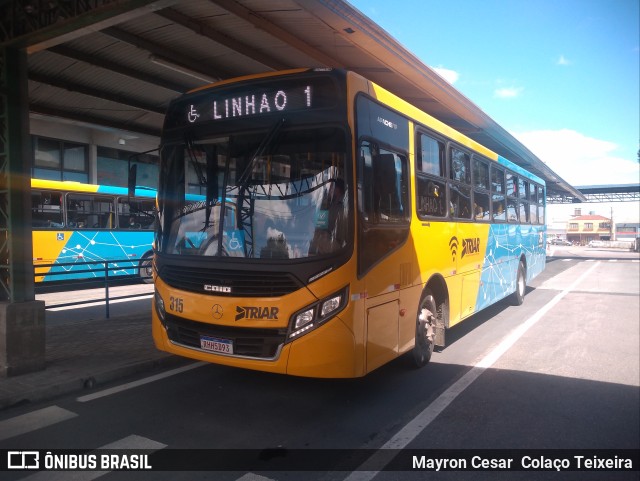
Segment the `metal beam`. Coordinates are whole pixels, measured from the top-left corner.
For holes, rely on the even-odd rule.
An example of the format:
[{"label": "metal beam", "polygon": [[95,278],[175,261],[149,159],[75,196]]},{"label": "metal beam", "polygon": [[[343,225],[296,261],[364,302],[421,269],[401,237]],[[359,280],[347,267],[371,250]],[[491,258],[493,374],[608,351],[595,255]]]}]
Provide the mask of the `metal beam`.
[{"label": "metal beam", "polygon": [[92,125],[108,127],[120,131],[124,131],[157,137],[161,136],[161,128],[156,129],[147,125],[132,124],[103,118],[92,115],[80,114],[73,112],[65,111],[59,108],[53,108],[33,103],[29,105],[29,112],[44,115],[50,117],[57,117]]},{"label": "metal beam", "polygon": [[29,80],[52,86],[58,88],[88,96],[112,102],[131,107],[137,110],[141,110],[160,115],[164,115],[166,110],[158,106],[145,103],[133,98],[121,95],[110,93],[104,90],[90,87],[67,80],[58,79],[33,72],[29,72],[28,76]]},{"label": "metal beam", "polygon": [[92,54],[85,53],[76,49],[63,45],[60,45],[47,49],[51,52],[103,69],[119,74],[125,77],[134,79],[155,86],[160,87],[173,92],[182,93],[186,92],[189,88],[181,84],[168,80],[162,79],[155,75],[148,74],[102,57]]},{"label": "metal beam", "polygon": [[320,66],[339,68],[345,68],[337,59],[325,54],[325,53],[303,41],[286,30],[278,26],[256,12],[232,0],[210,0],[225,10],[239,17],[276,38],[304,53],[318,62]]},{"label": "metal beam", "polygon": [[203,65],[202,61],[188,57],[182,52],[172,51],[144,38],[139,36],[114,27],[110,27],[100,32],[120,41],[146,51],[153,55],[167,60],[179,67],[195,72],[200,72],[210,77],[214,77],[218,79],[229,78],[234,76],[229,72],[218,68],[214,71]]},{"label": "metal beam", "polygon": [[24,206],[30,206],[30,175],[32,154],[29,139],[29,131],[27,101],[28,97],[26,75],[26,53],[18,49],[7,47],[0,47],[0,283],[0,301],[21,302],[34,300],[34,286],[31,231],[31,208]]},{"label": "metal beam", "polygon": [[26,48],[28,54],[34,53],[102,29],[112,26],[175,4],[178,0],[56,0],[24,2],[24,0],[10,0],[0,4],[0,46],[9,45],[15,48]]},{"label": "metal beam", "polygon": [[292,68],[292,66],[279,61],[268,54],[224,34],[200,21],[195,20],[171,8],[168,8],[161,11],[156,12],[156,14],[174,23],[182,26],[219,44],[224,46],[237,53],[253,60],[273,70],[282,70]]}]

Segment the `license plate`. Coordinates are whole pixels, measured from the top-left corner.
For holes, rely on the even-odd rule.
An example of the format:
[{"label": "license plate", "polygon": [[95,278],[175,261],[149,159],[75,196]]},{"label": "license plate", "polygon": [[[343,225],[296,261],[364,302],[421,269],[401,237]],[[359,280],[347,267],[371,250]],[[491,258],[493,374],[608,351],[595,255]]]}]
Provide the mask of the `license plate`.
[{"label": "license plate", "polygon": [[233,354],[233,344],[231,340],[227,339],[216,338],[205,336],[201,336],[200,341],[202,349],[208,351],[226,354]]}]

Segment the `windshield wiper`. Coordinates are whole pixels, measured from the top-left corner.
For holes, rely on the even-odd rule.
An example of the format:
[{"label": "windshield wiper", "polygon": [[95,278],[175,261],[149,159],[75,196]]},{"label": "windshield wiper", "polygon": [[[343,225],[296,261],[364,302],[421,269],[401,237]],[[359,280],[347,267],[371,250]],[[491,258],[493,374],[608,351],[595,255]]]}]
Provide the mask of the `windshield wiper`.
[{"label": "windshield wiper", "polygon": [[187,134],[185,134],[185,144],[187,151],[189,159],[196,174],[198,178],[199,185],[206,185],[207,180],[203,174],[202,169],[195,156],[194,152],[195,150],[193,138],[192,138]]}]

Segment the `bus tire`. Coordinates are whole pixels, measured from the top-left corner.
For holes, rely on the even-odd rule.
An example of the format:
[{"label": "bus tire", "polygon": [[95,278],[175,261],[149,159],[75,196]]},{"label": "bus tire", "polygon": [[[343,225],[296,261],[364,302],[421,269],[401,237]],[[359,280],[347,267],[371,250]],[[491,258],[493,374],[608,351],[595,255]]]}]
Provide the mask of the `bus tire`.
[{"label": "bus tire", "polygon": [[437,311],[437,305],[435,300],[430,291],[426,290],[420,303],[416,317],[416,325],[415,344],[411,354],[410,358],[414,367],[419,368],[424,366],[430,361],[433,351],[435,342],[435,326]]},{"label": "bus tire", "polygon": [[152,265],[153,253],[149,252],[144,255],[140,261],[139,265],[138,274],[144,283],[149,284],[153,283],[153,269]]},{"label": "bus tire", "polygon": [[524,264],[521,260],[518,266],[516,281],[516,289],[514,293],[510,297],[510,301],[511,305],[518,306],[523,305],[526,288],[526,272]]}]

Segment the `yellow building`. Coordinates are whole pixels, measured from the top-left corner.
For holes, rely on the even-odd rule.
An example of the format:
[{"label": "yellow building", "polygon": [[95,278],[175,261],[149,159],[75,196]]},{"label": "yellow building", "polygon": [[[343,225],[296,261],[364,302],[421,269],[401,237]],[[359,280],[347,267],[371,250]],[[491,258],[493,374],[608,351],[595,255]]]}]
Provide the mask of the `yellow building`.
[{"label": "yellow building", "polygon": [[585,245],[591,241],[604,240],[612,240],[612,226],[611,219],[598,215],[589,214],[591,215],[577,215],[569,219],[567,223],[566,236],[567,240],[574,244]]}]

